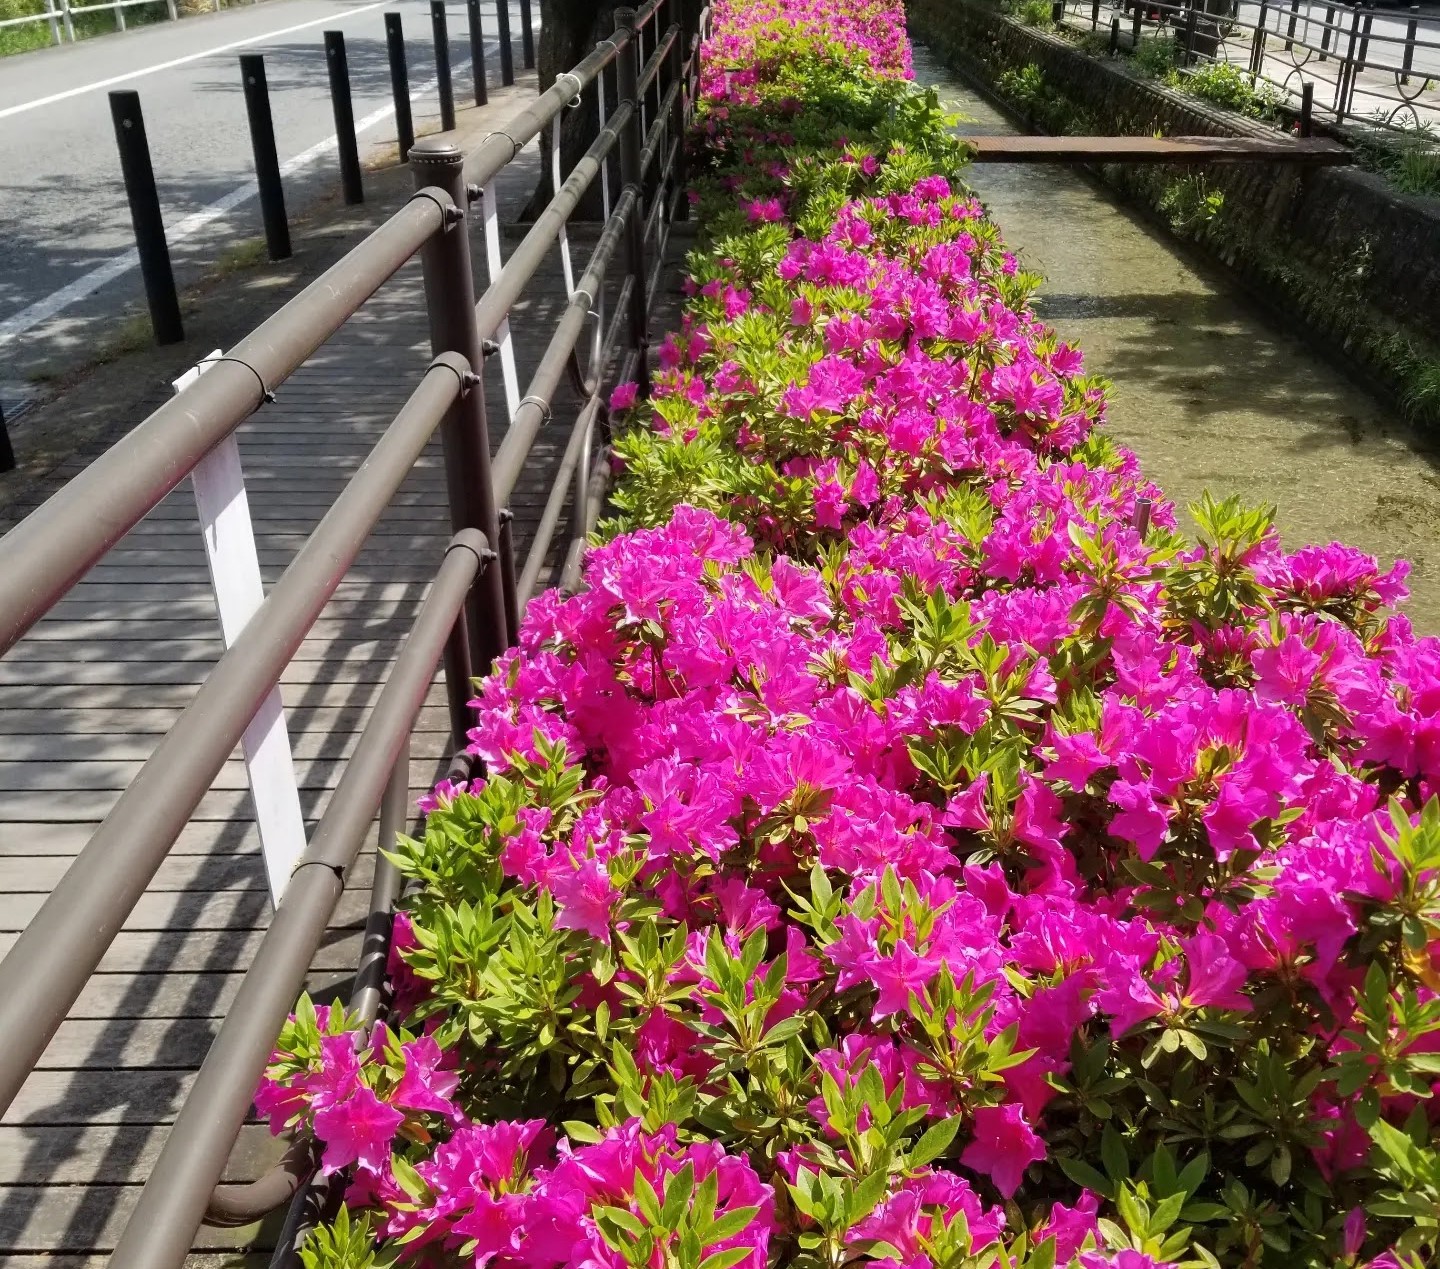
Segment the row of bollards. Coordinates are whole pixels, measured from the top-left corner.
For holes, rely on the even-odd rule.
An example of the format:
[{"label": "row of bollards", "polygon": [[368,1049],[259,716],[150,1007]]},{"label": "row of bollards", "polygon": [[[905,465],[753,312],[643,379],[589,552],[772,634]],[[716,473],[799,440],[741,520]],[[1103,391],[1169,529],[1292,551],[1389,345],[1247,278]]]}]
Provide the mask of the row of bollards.
[{"label": "row of bollards", "polygon": [[[160,346],[183,341],[183,324],[138,92],[120,89],[109,94],[122,172],[154,336]],[[267,250],[271,260],[287,259],[292,249],[263,55],[249,52],[239,59]],[[346,204],[363,204],[364,191],[344,35],[341,31],[324,32],[324,47],[335,126],[342,191]],[[391,11],[383,16],[400,159],[406,162],[415,139],[408,70],[401,14]],[[443,132],[455,129],[456,123],[445,0],[431,0],[430,11],[436,59],[436,83]],[[488,101],[480,0],[466,0],[475,103],[482,106]],[[496,15],[502,85],[514,85],[514,66],[508,0],[496,0]],[[534,42],[530,0],[521,0],[522,54],[526,69],[534,67]],[[13,467],[14,461],[0,413],[0,472]]]}]

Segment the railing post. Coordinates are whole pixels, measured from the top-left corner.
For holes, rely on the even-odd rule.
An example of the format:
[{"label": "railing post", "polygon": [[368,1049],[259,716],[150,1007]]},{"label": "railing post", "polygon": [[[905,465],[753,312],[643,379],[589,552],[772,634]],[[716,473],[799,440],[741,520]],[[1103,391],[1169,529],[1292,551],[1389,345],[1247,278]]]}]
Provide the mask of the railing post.
[{"label": "railing post", "polygon": [[472,64],[472,75],[476,106],[482,106],[488,103],[482,22],[480,8],[480,0],[467,0],[467,15]]},{"label": "railing post", "polygon": [[53,44],[58,45],[63,42],[57,12],[55,0],[45,0],[46,16]]},{"label": "railing post", "polygon": [[1249,69],[1251,75],[1258,75],[1262,72],[1267,34],[1268,5],[1262,0],[1259,10],[1252,41]]},{"label": "railing post", "polygon": [[622,188],[633,188],[636,195],[626,228],[626,269],[632,281],[629,324],[632,347],[637,355],[637,377],[642,395],[649,396],[647,274],[644,257],[644,224],[646,216],[641,166],[642,141],[634,24],[636,10],[625,7],[615,9],[615,40],[623,43],[616,61],[619,104],[630,103],[631,112],[620,136],[620,160]]},{"label": "railing post", "polygon": [[1355,69],[1356,73],[1367,67],[1368,52],[1374,17],[1374,6],[1373,2],[1364,5],[1365,11],[1361,37],[1361,41]]},{"label": "railing post", "polygon": [[69,4],[69,0],[59,0],[65,33],[68,40],[73,43],[76,39],[74,26]]},{"label": "railing post", "polygon": [[1195,61],[1195,46],[1198,12],[1196,7],[1195,0],[1188,0],[1184,33],[1184,66],[1191,67]]},{"label": "railing post", "polygon": [[509,0],[496,0],[497,41],[499,46],[501,80],[502,86],[512,86],[514,82],[514,61],[509,6]]},{"label": "railing post", "polygon": [[499,511],[499,537],[497,549],[499,557],[507,640],[512,647],[518,643],[520,614],[519,609],[513,540],[513,514],[507,507]]},{"label": "railing post", "polygon": [[[686,86],[683,82],[686,39],[681,0],[671,0],[669,8],[672,26],[677,29],[669,57],[669,86],[676,86],[670,121],[671,144],[675,146],[675,167],[671,177],[672,183],[683,189],[687,182],[685,158],[685,116]],[[685,204],[683,193],[679,203]]]},{"label": "railing post", "polygon": [[1290,0],[1289,17],[1284,47],[1284,51],[1288,53],[1292,50],[1297,28],[1299,5],[1299,0]]},{"label": "railing post", "polygon": [[452,131],[455,127],[455,112],[449,50],[447,20],[445,0],[431,0],[431,15],[442,131]]},{"label": "railing post", "polygon": [[[532,5],[531,0],[520,0],[522,35],[522,55],[524,68],[532,70],[535,66],[535,45],[533,23]],[[508,0],[497,0],[501,3],[508,3]]]},{"label": "railing post", "polygon": [[1335,6],[1331,4],[1325,4],[1325,17],[1321,34],[1320,51],[1318,60],[1322,63],[1326,61],[1334,33]]},{"label": "railing post", "polygon": [[442,659],[448,714],[451,729],[450,744],[452,753],[459,753],[466,747],[472,716],[469,703],[473,693],[474,668],[471,627],[466,608],[462,608],[447,640]]},{"label": "railing post", "polygon": [[363,182],[356,135],[344,35],[341,31],[324,31],[324,39],[344,198],[347,204],[356,205],[364,202]]},{"label": "railing post", "polygon": [[1402,56],[1402,72],[1400,83],[1408,86],[1410,82],[1418,30],[1418,24],[1419,6],[1412,4],[1409,9],[1410,15],[1408,20],[1405,41],[1405,45]]},{"label": "railing post", "polygon": [[1137,0],[1133,11],[1132,30],[1132,53],[1137,52],[1141,42],[1144,13],[1144,0]]},{"label": "railing post", "polygon": [[395,110],[397,139],[400,162],[408,162],[408,154],[415,142],[408,78],[408,71],[401,13],[389,12],[384,15],[389,66]]},{"label": "railing post", "polygon": [[125,186],[155,340],[160,345],[179,343],[184,340],[184,331],[139,97],[135,90],[115,90],[108,93]]},{"label": "railing post", "polygon": [[[452,529],[478,528],[495,550],[501,537],[490,469],[491,456],[482,379],[483,353],[476,321],[474,283],[466,211],[468,197],[463,178],[463,152],[452,142],[438,136],[420,139],[410,153],[416,189],[437,188],[447,194],[454,204],[453,221],[422,248],[422,262],[432,350],[435,355],[453,351],[465,357],[471,366],[471,380],[441,425]],[[500,568],[488,568],[466,601],[473,673],[483,674],[508,643]]]},{"label": "railing post", "polygon": [[1348,44],[1340,75],[1337,80],[1336,103],[1335,107],[1337,123],[1342,123],[1349,111],[1353,94],[1355,71],[1355,57],[1362,18],[1362,10],[1358,4],[1353,10]]},{"label": "railing post", "polygon": [[1092,31],[1098,30],[1100,14],[1100,0],[1092,0],[1091,19],[1092,17]]},{"label": "railing post", "polygon": [[1110,32],[1109,55],[1114,58],[1118,53],[1120,34],[1120,18],[1116,16],[1112,18]]},{"label": "railing post", "polygon": [[239,59],[257,180],[260,204],[269,257],[276,261],[289,258],[292,253],[283,189],[278,160],[263,54],[241,54]]}]

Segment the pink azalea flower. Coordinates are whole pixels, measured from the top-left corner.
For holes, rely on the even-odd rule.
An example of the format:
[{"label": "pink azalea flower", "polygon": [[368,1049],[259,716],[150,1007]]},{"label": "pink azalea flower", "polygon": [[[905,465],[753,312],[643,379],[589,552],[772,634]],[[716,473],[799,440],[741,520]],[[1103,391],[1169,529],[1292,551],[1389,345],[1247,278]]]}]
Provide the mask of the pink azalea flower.
[{"label": "pink azalea flower", "polygon": [[393,1136],[404,1121],[404,1114],[381,1101],[370,1088],[362,1086],[354,1091],[347,1099],[325,1107],[315,1114],[313,1122],[315,1135],[324,1144],[320,1172],[327,1177],[352,1164],[377,1174],[388,1166]]},{"label": "pink azalea flower", "polygon": [[614,910],[620,896],[611,880],[608,869],[600,860],[590,856],[574,868],[567,864],[557,865],[550,875],[549,886],[558,906],[555,923],[558,928],[580,930],[601,941],[608,941]]},{"label": "pink azalea flower", "polygon": [[961,1162],[966,1166],[989,1177],[1002,1196],[1009,1200],[1018,1188],[1028,1165],[1046,1158],[1045,1146],[1025,1118],[1019,1105],[1008,1103],[1000,1106],[982,1107],[974,1113],[974,1138],[961,1154]]}]

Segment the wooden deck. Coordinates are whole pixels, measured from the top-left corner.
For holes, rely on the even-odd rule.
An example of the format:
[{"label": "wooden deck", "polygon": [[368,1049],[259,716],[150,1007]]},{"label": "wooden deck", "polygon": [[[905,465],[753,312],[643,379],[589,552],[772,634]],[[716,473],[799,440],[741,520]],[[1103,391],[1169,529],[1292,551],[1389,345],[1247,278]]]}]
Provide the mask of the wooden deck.
[{"label": "wooden deck", "polygon": [[1353,160],[1351,152],[1336,142],[1322,138],[1195,136],[1162,137],[992,135],[964,138],[973,151],[974,163],[1206,163],[1283,162],[1319,166],[1349,165]]},{"label": "wooden deck", "polygon": [[[232,757],[0,1126],[0,1263],[11,1269],[98,1269],[117,1237],[267,924],[270,910],[242,765]],[[188,480],[128,535],[0,665],[0,952],[9,947],[220,654],[214,608]],[[239,433],[263,574],[272,584],[413,388],[430,359],[418,263],[413,263],[354,317]],[[438,437],[419,463],[284,676],[283,689],[308,821],[322,814],[449,537]],[[323,1000],[344,991],[356,961],[374,853],[358,865],[312,969],[310,986]],[[517,555],[522,560],[575,413],[574,398],[562,396],[514,496]],[[513,314],[522,391],[565,301],[556,250]],[[447,730],[443,692],[433,686],[412,741],[411,788],[418,796],[441,771]],[[239,1231],[202,1230],[192,1269],[267,1263],[268,1256],[236,1256],[225,1249],[269,1246],[279,1218]],[[229,1180],[254,1178],[280,1153],[263,1125],[245,1127]],[[534,160],[512,166],[500,181],[501,212],[512,216],[534,185]],[[487,378],[493,444],[504,434],[499,365],[492,363]],[[595,236],[572,233],[579,273]]]}]

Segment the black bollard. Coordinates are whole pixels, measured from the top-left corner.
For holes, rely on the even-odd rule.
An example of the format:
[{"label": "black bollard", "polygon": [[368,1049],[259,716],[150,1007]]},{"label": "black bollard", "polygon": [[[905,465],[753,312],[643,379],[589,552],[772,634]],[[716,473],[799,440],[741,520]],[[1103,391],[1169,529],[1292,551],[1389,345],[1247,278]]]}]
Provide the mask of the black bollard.
[{"label": "black bollard", "polygon": [[385,13],[386,39],[396,121],[397,142],[401,162],[408,162],[408,155],[415,142],[408,78],[408,71],[401,13]]},{"label": "black bollard", "polygon": [[480,0],[467,0],[467,12],[471,53],[475,101],[478,107],[487,104],[487,92],[483,37],[480,8]]},{"label": "black bollard", "polygon": [[1313,81],[1304,81],[1302,88],[1302,96],[1299,123],[1299,135],[1303,138],[1310,138],[1313,134],[1313,117],[1314,85]]},{"label": "black bollard", "polygon": [[16,468],[16,460],[12,444],[5,421],[3,405],[3,400],[0,400],[0,473],[10,472]]},{"label": "black bollard", "polygon": [[184,331],[138,92],[131,90],[116,90],[109,93],[112,117],[154,336],[157,344],[165,345],[183,342]]},{"label": "black bollard", "polygon": [[514,61],[509,6],[508,0],[496,0],[497,39],[499,48],[502,86],[510,86],[514,84]]},{"label": "black bollard", "polygon": [[1112,18],[1110,33],[1109,55],[1113,57],[1118,55],[1120,34],[1120,18],[1117,16]]},{"label": "black bollard", "polygon": [[325,31],[324,38],[344,198],[347,204],[356,205],[364,202],[363,183],[356,136],[344,36],[341,31]]},{"label": "black bollard", "polygon": [[1100,0],[1092,0],[1092,30],[1098,29],[1100,13]]},{"label": "black bollard", "polygon": [[1140,46],[1143,17],[1143,9],[1142,0],[1137,0],[1133,11],[1132,34],[1132,52],[1137,52]]},{"label": "black bollard", "polygon": [[239,59],[257,180],[260,204],[269,257],[276,261],[290,258],[292,250],[275,138],[263,54],[241,54]]},{"label": "black bollard", "polygon": [[431,0],[431,14],[442,131],[452,131],[455,127],[455,114],[448,39],[447,17],[444,0]]},{"label": "black bollard", "polygon": [[1051,12],[1051,19],[1053,24],[1058,25],[1062,22],[1065,16],[1066,9],[1065,0],[1053,0]]},{"label": "black bollard", "polygon": [[523,64],[526,69],[533,69],[535,65],[535,46],[531,0],[520,0],[522,27],[522,46]]}]

